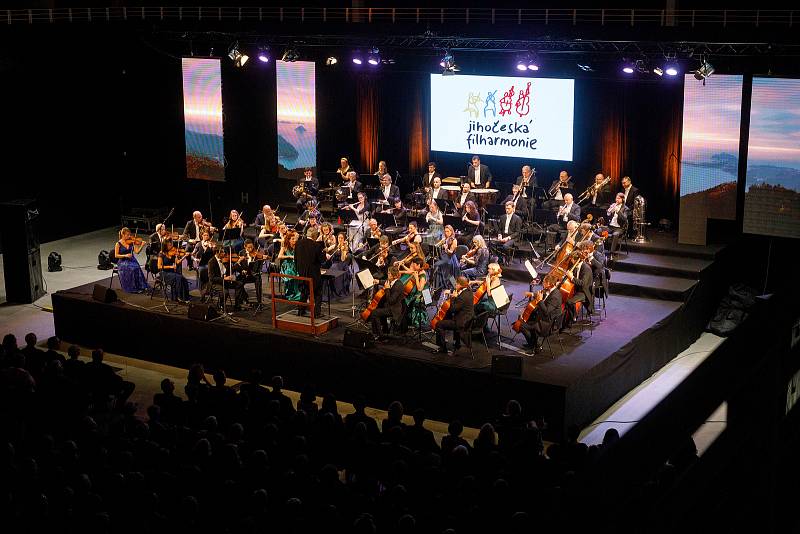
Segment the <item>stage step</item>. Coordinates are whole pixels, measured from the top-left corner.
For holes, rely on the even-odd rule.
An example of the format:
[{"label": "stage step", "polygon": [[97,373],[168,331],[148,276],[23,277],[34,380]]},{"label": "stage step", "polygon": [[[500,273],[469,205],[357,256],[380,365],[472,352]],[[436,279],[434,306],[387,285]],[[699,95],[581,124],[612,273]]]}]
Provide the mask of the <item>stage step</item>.
[{"label": "stage step", "polygon": [[672,277],[698,279],[703,271],[711,265],[714,261],[692,258],[636,252],[631,252],[627,255],[623,254],[615,255],[614,261],[611,266],[615,271],[623,271],[644,274],[658,275]]},{"label": "stage step", "polygon": [[663,276],[621,271],[612,271],[609,286],[609,292],[613,295],[622,295],[672,301],[685,301],[699,281],[693,279]]},{"label": "stage step", "polygon": [[680,257],[702,259],[712,261],[716,258],[716,254],[724,248],[724,245],[710,245],[704,246],[694,245],[678,244],[673,241],[669,241],[663,237],[659,238],[655,238],[646,243],[636,243],[630,238],[627,244],[623,245],[623,251],[626,247],[632,252],[655,254],[667,256],[676,256]]}]

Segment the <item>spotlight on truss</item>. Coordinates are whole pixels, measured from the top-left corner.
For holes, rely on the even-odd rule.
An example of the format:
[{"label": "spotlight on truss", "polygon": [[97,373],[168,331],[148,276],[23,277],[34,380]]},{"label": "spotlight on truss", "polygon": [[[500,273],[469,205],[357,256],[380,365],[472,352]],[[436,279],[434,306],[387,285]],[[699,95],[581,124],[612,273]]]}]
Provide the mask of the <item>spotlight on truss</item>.
[{"label": "spotlight on truss", "polygon": [[281,60],[285,62],[292,62],[299,61],[300,57],[299,53],[295,47],[291,46],[286,49],[283,54]]},{"label": "spotlight on truss", "polygon": [[240,67],[244,66],[249,59],[249,56],[245,54],[240,51],[238,42],[237,40],[230,48],[228,52],[228,56],[233,62],[236,67]]},{"label": "spotlight on truss", "polygon": [[257,58],[260,62],[267,63],[270,61],[270,57],[269,50],[267,47],[259,47],[258,52]]},{"label": "spotlight on truss", "polygon": [[326,63],[324,63],[328,66],[332,66],[337,64],[339,62],[338,61],[337,57],[333,56],[329,56],[326,60]]},{"label": "spotlight on truss", "polygon": [[453,75],[460,70],[454,60],[454,56],[450,50],[446,50],[439,64],[443,68],[442,75]]},{"label": "spotlight on truss", "polygon": [[703,59],[700,66],[694,73],[694,77],[698,80],[702,81],[705,85],[705,79],[709,77],[714,73],[715,69],[707,60]]},{"label": "spotlight on truss", "polygon": [[378,48],[372,48],[369,52],[367,60],[368,64],[372,66],[378,66],[381,62],[381,60]]}]

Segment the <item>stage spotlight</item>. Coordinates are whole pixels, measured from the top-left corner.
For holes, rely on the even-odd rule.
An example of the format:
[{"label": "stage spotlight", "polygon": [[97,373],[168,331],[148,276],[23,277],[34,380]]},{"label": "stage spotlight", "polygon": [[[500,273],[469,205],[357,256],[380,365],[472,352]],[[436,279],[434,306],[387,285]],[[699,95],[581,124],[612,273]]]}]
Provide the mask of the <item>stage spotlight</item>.
[{"label": "stage spotlight", "polygon": [[527,69],[527,66],[525,62],[521,61],[519,61],[516,66],[517,70],[524,71],[528,70]]},{"label": "stage spotlight", "polygon": [[258,54],[257,56],[258,60],[264,63],[268,63],[270,60],[269,49],[266,47],[259,47]]},{"label": "stage spotlight", "polygon": [[623,67],[622,71],[627,74],[633,74],[634,70],[633,66],[630,64],[625,64]]},{"label": "stage spotlight", "polygon": [[527,55],[526,67],[528,71],[538,71],[540,67],[537,55],[532,52]]},{"label": "stage spotlight", "polygon": [[577,67],[584,72],[594,72],[594,68],[591,65],[578,63]]},{"label": "stage spotlight", "polygon": [[670,76],[675,76],[678,74],[678,70],[676,66],[675,66],[670,65],[665,68],[665,73]]},{"label": "stage spotlight", "polygon": [[528,70],[533,71],[538,71],[540,67],[539,66],[535,61],[532,60],[528,63],[527,68]]},{"label": "stage spotlight", "polygon": [[337,64],[338,63],[338,59],[334,56],[329,56],[326,60],[326,65],[328,66],[332,66]]},{"label": "stage spotlight", "polygon": [[238,42],[235,42],[230,48],[228,52],[228,56],[233,62],[236,67],[240,67],[244,66],[249,59],[249,56],[245,54],[240,51]]},{"label": "stage spotlight", "polygon": [[378,48],[372,48],[369,53],[367,61],[371,66],[376,66],[380,64],[381,60]]},{"label": "stage spotlight", "polygon": [[300,59],[300,55],[295,47],[288,47],[284,52],[281,59],[285,62],[295,62]]},{"label": "stage spotlight", "polygon": [[363,63],[363,57],[360,51],[356,51],[353,55],[352,60],[353,63],[357,65],[362,65]]},{"label": "stage spotlight", "polygon": [[657,66],[653,68],[653,72],[657,75],[659,76],[663,76],[664,70],[660,67]]},{"label": "stage spotlight", "polygon": [[705,79],[709,77],[714,73],[715,69],[707,60],[703,59],[699,68],[694,72],[694,77],[698,80],[702,80],[705,84]]}]

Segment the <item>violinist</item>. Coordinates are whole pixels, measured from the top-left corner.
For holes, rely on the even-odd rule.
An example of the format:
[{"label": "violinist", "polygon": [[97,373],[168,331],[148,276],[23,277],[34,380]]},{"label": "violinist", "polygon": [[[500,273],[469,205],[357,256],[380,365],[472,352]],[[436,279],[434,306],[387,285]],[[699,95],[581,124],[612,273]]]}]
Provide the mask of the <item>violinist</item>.
[{"label": "violinist", "polygon": [[394,264],[399,266],[401,270],[410,266],[412,260],[417,259],[421,260],[424,264],[425,255],[420,243],[412,241],[409,245],[408,249],[407,254],[403,259],[395,261]]},{"label": "violinist", "polygon": [[[323,248],[327,258],[333,255],[337,246],[337,239],[332,226],[329,222],[325,222],[320,225],[320,231],[317,237],[317,241],[321,241],[323,244]],[[325,266],[329,266],[329,262],[328,264]]]},{"label": "violinist", "polygon": [[469,344],[469,337],[468,324],[474,316],[473,294],[469,287],[469,280],[464,276],[459,276],[456,281],[456,288],[450,299],[451,305],[446,318],[438,322],[436,326],[436,338],[440,353],[448,353],[445,335],[445,330],[453,330],[454,347],[453,356],[457,355],[462,343]]},{"label": "violinist", "polygon": [[581,241],[576,244],[576,252],[578,256],[579,266],[574,269],[570,269],[567,273],[567,277],[575,283],[575,290],[574,295],[567,300],[565,307],[565,317],[564,326],[570,325],[575,319],[577,315],[577,308],[576,304],[580,302],[585,308],[590,318],[594,314],[593,305],[594,301],[593,294],[593,274],[590,265],[590,258],[593,251],[594,247],[590,241]]},{"label": "violinist", "polygon": [[241,234],[245,226],[243,220],[241,219],[238,211],[234,209],[230,211],[228,220],[223,227],[223,235],[226,230],[230,230],[239,229],[239,237],[224,239],[222,243],[223,247],[228,247],[235,251],[240,250],[244,244],[244,240]]},{"label": "violinist", "polygon": [[421,243],[422,239],[418,233],[417,224],[415,221],[410,221],[408,224],[408,231],[406,235],[394,241],[393,245],[399,244],[409,246],[413,243]]},{"label": "violinist", "polygon": [[368,223],[368,227],[365,231],[365,239],[374,239],[376,240],[381,238],[382,232],[380,228],[376,219],[369,219]]},{"label": "violinist", "polygon": [[168,237],[168,231],[165,225],[160,223],[155,226],[155,232],[151,234],[149,239],[150,241],[150,254],[155,257],[161,252],[162,248],[163,241]]},{"label": "violinist", "polygon": [[404,305],[404,284],[399,280],[400,276],[400,272],[396,266],[391,266],[388,271],[388,278],[383,286],[385,293],[378,308],[371,312],[370,318],[373,334],[377,336],[388,331],[387,317],[392,317],[394,330],[401,325],[403,319]]},{"label": "violinist", "polygon": [[427,286],[427,276],[424,269],[426,266],[423,258],[415,254],[410,260],[407,268],[405,264],[398,265],[399,274],[410,274],[413,282],[413,288],[409,295],[407,295],[405,301],[408,312],[409,324],[416,328],[420,328],[428,322],[427,312],[424,303],[422,293]]},{"label": "violinist", "polygon": [[280,219],[270,210],[269,214],[265,216],[264,220],[265,222],[259,225],[260,229],[256,242],[259,248],[266,250],[272,245],[272,239],[279,233]]},{"label": "violinist", "polygon": [[192,219],[186,223],[181,238],[187,241],[188,250],[193,250],[195,245],[201,238],[201,234],[204,229],[209,229],[213,233],[216,229],[208,222],[203,219],[203,214],[199,211],[194,211],[192,215]]},{"label": "violinist", "polygon": [[123,290],[128,293],[140,293],[148,289],[148,286],[140,265],[135,257],[141,250],[144,244],[141,238],[135,238],[127,227],[123,227],[119,233],[119,240],[115,243],[114,250],[114,256],[116,260],[120,283]]},{"label": "violinist", "polygon": [[436,283],[436,287],[450,287],[450,277],[456,278],[460,273],[460,267],[459,260],[455,253],[458,244],[453,226],[445,224],[443,238],[434,246],[441,247],[441,253],[439,258],[434,265],[434,276]]},{"label": "violinist", "polygon": [[215,251],[215,256],[208,262],[209,278],[212,284],[217,285],[223,288],[223,298],[227,298],[227,293],[229,289],[235,289],[235,305],[234,309],[238,311],[241,309],[241,303],[247,301],[247,296],[242,283],[236,280],[233,270],[233,265],[232,258],[226,258],[226,247],[217,247]]},{"label": "violinist", "polygon": [[263,252],[256,249],[255,245],[252,240],[246,238],[244,248],[239,258],[238,265],[238,279],[245,283],[256,282],[255,277],[260,275],[265,257]]},{"label": "violinist", "polygon": [[170,299],[184,303],[189,301],[189,293],[188,282],[181,273],[181,266],[183,258],[186,254],[186,250],[176,248],[171,238],[166,238],[163,243],[162,249],[158,256],[158,267],[163,285],[171,287]]},{"label": "violinist", "polygon": [[394,258],[391,254],[390,249],[390,244],[388,236],[381,236],[376,252],[372,256],[368,256],[368,260],[374,262],[376,266],[380,269],[382,273],[386,273],[388,268],[394,263]]},{"label": "violinist", "polygon": [[521,331],[526,340],[525,348],[532,349],[537,353],[541,351],[542,347],[538,342],[538,338],[544,337],[548,334],[552,321],[561,314],[562,297],[561,292],[554,285],[558,282],[553,278],[546,276],[542,283],[543,289],[535,294],[531,292],[525,292],[524,296],[531,298],[535,297],[542,299],[526,321],[521,323]]},{"label": "violinist", "polygon": [[482,236],[477,235],[472,238],[472,249],[461,257],[461,262],[462,274],[470,279],[480,278],[484,276],[488,273],[488,265],[490,257],[488,249]]},{"label": "violinist", "polygon": [[345,232],[340,232],[337,236],[337,243],[336,248],[332,254],[325,256],[331,263],[330,270],[339,271],[343,271],[345,275],[337,279],[335,284],[334,291],[339,297],[349,294],[352,272],[352,258]]},{"label": "violinist", "polygon": [[203,229],[200,234],[201,238],[196,244],[192,253],[192,258],[195,260],[197,268],[207,267],[209,261],[214,255],[214,250],[215,244],[211,239],[211,233],[209,229]]},{"label": "violinist", "polygon": [[274,211],[272,209],[270,205],[265,204],[260,212],[256,216],[253,225],[263,227],[270,218],[274,215]]}]

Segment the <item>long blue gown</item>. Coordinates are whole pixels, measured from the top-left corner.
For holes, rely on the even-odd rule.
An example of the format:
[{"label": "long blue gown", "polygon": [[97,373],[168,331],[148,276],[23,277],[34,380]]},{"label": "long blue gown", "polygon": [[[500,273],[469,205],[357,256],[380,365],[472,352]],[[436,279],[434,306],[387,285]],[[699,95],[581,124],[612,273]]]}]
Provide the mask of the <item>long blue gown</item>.
[{"label": "long blue gown", "polygon": [[117,258],[117,265],[120,283],[123,290],[128,293],[139,293],[148,289],[148,286],[144,275],[134,253],[134,245],[128,247],[119,242],[119,255],[132,254],[131,258]]}]

